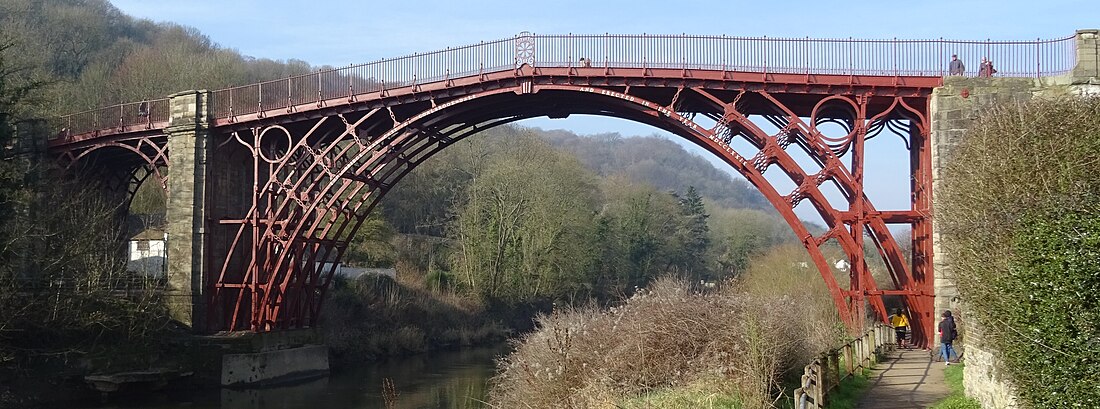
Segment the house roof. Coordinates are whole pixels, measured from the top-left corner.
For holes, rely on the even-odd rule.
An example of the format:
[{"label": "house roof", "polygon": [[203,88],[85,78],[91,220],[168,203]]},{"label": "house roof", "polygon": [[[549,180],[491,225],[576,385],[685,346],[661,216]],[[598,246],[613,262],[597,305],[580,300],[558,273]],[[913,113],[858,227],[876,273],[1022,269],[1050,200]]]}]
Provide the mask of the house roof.
[{"label": "house roof", "polygon": [[143,214],[141,215],[129,215],[126,220],[127,236],[130,241],[164,240],[166,229],[166,217],[162,214]]}]

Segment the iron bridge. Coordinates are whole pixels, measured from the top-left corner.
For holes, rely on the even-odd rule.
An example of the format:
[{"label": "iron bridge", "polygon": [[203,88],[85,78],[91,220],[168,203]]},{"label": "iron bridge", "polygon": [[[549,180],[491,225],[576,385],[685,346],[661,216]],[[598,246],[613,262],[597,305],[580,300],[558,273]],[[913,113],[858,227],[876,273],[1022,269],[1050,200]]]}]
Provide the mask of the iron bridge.
[{"label": "iron bridge", "polygon": [[[48,146],[64,165],[103,180],[106,187],[129,197],[148,176],[169,191],[169,278],[172,293],[185,299],[173,313],[199,331],[263,331],[314,326],[336,265],[362,221],[403,176],[443,148],[485,129],[533,117],[587,114],[621,118],[647,124],[678,135],[716,155],[758,189],[797,234],[824,280],[842,318],[853,327],[862,326],[868,305],[878,321],[887,317],[883,296],[901,296],[911,313],[915,341],[930,342],[934,324],[931,217],[930,94],[942,84],[950,55],[986,56],[998,61],[998,76],[1048,76],[1070,71],[1075,64],[1072,38],[1015,42],[924,40],[877,40],[704,36],[614,35],[521,35],[509,38],[209,92],[192,90],[169,98],[128,103],[65,116]],[[879,209],[865,193],[865,145],[869,139],[889,134],[899,138],[908,154],[890,159],[909,164],[909,177],[895,182],[910,187],[911,207],[904,209]],[[838,281],[822,249],[830,242],[840,247],[851,265],[845,282]],[[798,206],[811,206],[825,223],[826,232],[814,235],[793,211]],[[883,259],[890,281],[878,284],[869,271],[866,254]],[[892,225],[910,226],[910,258],[889,229]],[[789,179],[794,189],[780,192],[765,176]]]}]

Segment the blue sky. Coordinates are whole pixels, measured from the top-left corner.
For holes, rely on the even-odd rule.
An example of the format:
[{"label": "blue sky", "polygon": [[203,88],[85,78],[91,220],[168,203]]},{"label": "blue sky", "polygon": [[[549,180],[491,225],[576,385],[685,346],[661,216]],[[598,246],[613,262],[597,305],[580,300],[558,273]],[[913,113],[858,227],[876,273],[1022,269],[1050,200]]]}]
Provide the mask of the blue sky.
[{"label": "blue sky", "polygon": [[[339,66],[513,36],[522,31],[546,34],[578,33],[657,34],[707,34],[736,36],[937,39],[1014,39],[1059,38],[1072,35],[1076,29],[1100,27],[1100,9],[1091,1],[1049,0],[1040,2],[932,0],[911,2],[871,1],[682,1],[676,2],[559,0],[551,2],[493,1],[398,1],[386,2],[343,0],[329,1],[254,0],[111,0],[113,4],[127,14],[156,21],[169,21],[197,28],[220,45],[253,57],[304,60],[311,64]],[[882,137],[868,145],[867,192],[879,209],[908,209],[909,193],[904,148],[896,137]],[[574,116],[564,120],[532,119],[523,125],[567,129],[583,134],[617,132],[626,135],[664,134],[652,127],[620,120]],[[796,209],[801,217],[819,221],[807,204]],[[703,150],[685,143],[691,150],[718,162]]]}]

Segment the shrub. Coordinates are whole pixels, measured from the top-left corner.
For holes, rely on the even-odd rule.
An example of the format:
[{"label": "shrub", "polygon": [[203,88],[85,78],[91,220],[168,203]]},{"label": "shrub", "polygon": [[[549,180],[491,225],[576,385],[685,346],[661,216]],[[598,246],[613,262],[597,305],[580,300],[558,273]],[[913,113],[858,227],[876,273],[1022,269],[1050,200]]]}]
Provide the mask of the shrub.
[{"label": "shrub", "polygon": [[1100,400],[1096,374],[1098,347],[1097,306],[1100,289],[1098,254],[1100,175],[1095,166],[1100,162],[1100,98],[1038,101],[1024,105],[1002,106],[986,114],[963,138],[946,167],[943,189],[936,194],[943,204],[938,221],[943,227],[943,244],[950,250],[951,266],[970,319],[976,319],[983,329],[982,340],[998,353],[1025,406],[1044,408],[1073,406],[1096,407]]},{"label": "shrub", "polygon": [[690,388],[701,383],[708,384],[713,392],[734,396],[750,407],[767,407],[780,392],[778,382],[784,372],[804,364],[790,358],[809,355],[803,349],[811,348],[802,338],[791,335],[803,333],[798,304],[790,297],[758,297],[731,289],[707,293],[692,292],[685,283],[664,278],[631,297],[624,305],[601,312],[592,307],[563,309],[537,318],[539,329],[516,341],[516,351],[499,363],[500,370],[489,397],[497,407],[596,407],[616,405],[640,395],[669,388]]}]

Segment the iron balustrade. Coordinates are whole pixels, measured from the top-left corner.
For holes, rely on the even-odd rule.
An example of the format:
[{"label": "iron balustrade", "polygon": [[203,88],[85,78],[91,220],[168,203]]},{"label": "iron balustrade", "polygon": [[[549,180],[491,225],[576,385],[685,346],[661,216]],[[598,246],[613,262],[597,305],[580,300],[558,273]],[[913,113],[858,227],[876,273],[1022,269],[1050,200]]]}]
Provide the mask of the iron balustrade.
[{"label": "iron balustrade", "polygon": [[143,130],[156,128],[158,124],[166,124],[169,118],[169,98],[158,99],[120,104],[67,115],[60,117],[55,128],[60,130],[57,134],[51,136],[51,138],[63,137],[105,130],[116,129],[123,131]]},{"label": "iron balustrade", "polygon": [[[212,114],[216,120],[241,115],[291,110],[294,106],[345,98],[349,103],[372,93],[383,94],[386,90],[516,69],[525,64],[535,67],[620,68],[712,70],[769,73],[899,77],[916,76],[929,77],[947,75],[950,57],[957,54],[966,66],[965,76],[977,76],[981,57],[992,59],[998,77],[1037,77],[1061,75],[1070,72],[1076,64],[1075,37],[1028,41],[962,41],[956,40],[842,39],[665,35],[537,35],[522,33],[514,37],[378,61],[219,90],[212,92]],[[167,98],[112,106],[65,116],[60,119],[66,135],[167,122]],[[148,115],[139,115],[139,105],[148,102]],[[596,72],[578,72],[587,75],[603,75]]]}]

